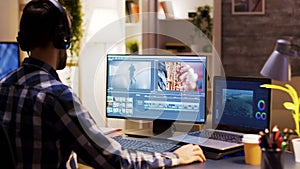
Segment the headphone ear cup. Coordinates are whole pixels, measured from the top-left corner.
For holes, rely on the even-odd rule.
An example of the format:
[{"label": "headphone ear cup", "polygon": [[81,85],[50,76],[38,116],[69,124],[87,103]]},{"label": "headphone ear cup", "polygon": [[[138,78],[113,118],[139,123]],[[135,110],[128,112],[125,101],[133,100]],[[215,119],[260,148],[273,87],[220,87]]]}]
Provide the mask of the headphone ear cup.
[{"label": "headphone ear cup", "polygon": [[26,40],[27,41],[25,37],[23,32],[21,31],[18,32],[17,40],[21,49],[21,50],[25,51],[29,51],[29,47],[25,44],[27,44]]},{"label": "headphone ear cup", "polygon": [[69,29],[64,25],[59,25],[56,30],[55,33],[53,42],[55,47],[61,49],[67,49],[69,46],[70,45],[69,34],[66,29]]},{"label": "headphone ear cup", "polygon": [[55,47],[61,49],[62,45],[61,46],[61,41],[62,37],[61,39],[62,33],[59,31],[63,31],[60,29],[60,26],[56,26],[58,27],[55,29],[53,42],[54,46]]}]

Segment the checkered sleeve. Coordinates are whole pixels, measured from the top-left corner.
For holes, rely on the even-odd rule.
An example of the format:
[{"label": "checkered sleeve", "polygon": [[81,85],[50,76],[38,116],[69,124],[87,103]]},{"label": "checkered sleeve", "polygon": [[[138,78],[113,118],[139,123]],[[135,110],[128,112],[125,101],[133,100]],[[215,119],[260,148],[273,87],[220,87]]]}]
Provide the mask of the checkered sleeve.
[{"label": "checkered sleeve", "polygon": [[71,145],[73,151],[75,151],[79,158],[80,158],[89,165],[95,168],[162,168],[168,166],[178,165],[179,163],[178,157],[173,153],[160,153],[146,154],[141,152],[128,150],[123,149],[119,143],[103,134],[87,110],[82,105],[78,97],[68,89],[60,95],[55,104],[55,112],[57,112],[60,117],[62,126],[63,126],[65,134],[62,134],[70,145]]}]

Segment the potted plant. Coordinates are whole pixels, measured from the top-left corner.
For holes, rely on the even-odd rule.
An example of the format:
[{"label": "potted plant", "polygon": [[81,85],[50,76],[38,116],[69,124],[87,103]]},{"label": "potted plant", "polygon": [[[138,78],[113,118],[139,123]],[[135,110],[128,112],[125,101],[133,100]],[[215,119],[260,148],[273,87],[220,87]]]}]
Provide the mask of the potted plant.
[{"label": "potted plant", "polygon": [[[191,42],[191,47],[194,45],[196,45],[195,38],[202,38],[206,36],[207,39],[211,41],[212,39],[212,22],[211,11],[211,7],[207,5],[203,6],[199,6],[196,11],[194,15],[194,16],[191,17],[191,22],[195,25],[194,34],[190,36]],[[205,47],[204,45],[204,48],[207,48],[207,46]]]},{"label": "potted plant", "polygon": [[71,17],[72,23],[71,29],[72,35],[72,39],[69,50],[68,49],[69,54],[68,61],[67,59],[67,64],[65,74],[65,80],[67,84],[71,86],[73,80],[71,78],[75,68],[77,67],[80,54],[81,40],[83,35],[82,22],[83,22],[82,17],[83,16],[82,11],[82,5],[80,0],[71,0],[73,1],[67,0],[59,0],[63,7],[67,8],[66,9],[69,13]]},{"label": "potted plant", "polygon": [[286,83],[284,87],[282,86],[271,84],[264,84],[260,86],[262,87],[280,90],[286,92],[291,97],[292,101],[293,102],[284,102],[283,104],[286,109],[291,110],[295,125],[295,133],[296,133],[298,137],[293,139],[292,140],[295,158],[296,162],[300,162],[300,115],[299,111],[300,105],[300,99],[296,91],[291,85],[287,84]]},{"label": "potted plant", "polygon": [[139,49],[139,45],[137,40],[130,40],[126,41],[126,48],[129,53],[137,53]]},{"label": "potted plant", "polygon": [[73,37],[70,45],[70,50],[71,57],[78,57],[80,52],[81,40],[83,35],[82,22],[83,22],[82,17],[83,16],[82,12],[82,8],[81,1],[79,0],[71,0],[73,1],[67,0],[59,0],[63,7],[65,7],[70,14],[71,16],[72,24],[71,29]]}]

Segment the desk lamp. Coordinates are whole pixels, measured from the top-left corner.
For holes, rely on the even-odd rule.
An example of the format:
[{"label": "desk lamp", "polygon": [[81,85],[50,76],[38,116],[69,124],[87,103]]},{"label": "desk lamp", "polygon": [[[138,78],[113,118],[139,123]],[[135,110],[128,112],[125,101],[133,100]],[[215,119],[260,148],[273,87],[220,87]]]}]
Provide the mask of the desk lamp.
[{"label": "desk lamp", "polygon": [[281,81],[289,81],[291,78],[291,69],[289,61],[289,56],[295,57],[299,57],[299,53],[291,47],[297,46],[286,40],[280,39],[278,39],[274,50],[271,55],[266,62],[260,73],[264,76],[273,79]]},{"label": "desk lamp", "polygon": [[[289,81],[291,78],[291,70],[289,61],[289,57],[300,57],[300,53],[292,48],[297,46],[286,40],[280,39],[278,40],[277,40],[275,48],[271,55],[266,62],[260,73],[264,76],[275,80],[284,81]],[[260,86],[262,87],[269,88],[280,90],[285,92],[289,94],[292,100],[292,102],[284,102],[283,104],[285,108],[292,111],[292,116],[293,116],[296,127],[295,131],[300,138],[300,111],[299,113],[300,105],[300,99],[296,91],[291,85],[287,84],[286,83],[284,87],[279,85],[271,84],[264,84]]]}]

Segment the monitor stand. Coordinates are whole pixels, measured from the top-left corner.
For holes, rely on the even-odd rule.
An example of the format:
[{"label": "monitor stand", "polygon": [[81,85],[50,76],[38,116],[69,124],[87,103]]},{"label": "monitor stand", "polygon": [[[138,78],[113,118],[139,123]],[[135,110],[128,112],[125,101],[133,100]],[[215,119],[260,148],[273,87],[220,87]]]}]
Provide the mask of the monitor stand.
[{"label": "monitor stand", "polygon": [[169,137],[173,135],[175,131],[175,129],[174,124],[173,126],[174,121],[164,120],[160,120],[158,119],[153,121],[153,126],[152,131],[154,135],[162,135],[167,136]]},{"label": "monitor stand", "polygon": [[173,135],[175,131],[175,126],[173,125],[174,121],[164,120],[154,120],[153,122],[152,129],[145,129],[126,131],[125,134],[129,136],[140,137],[152,137],[163,138],[167,138],[173,136]]}]

